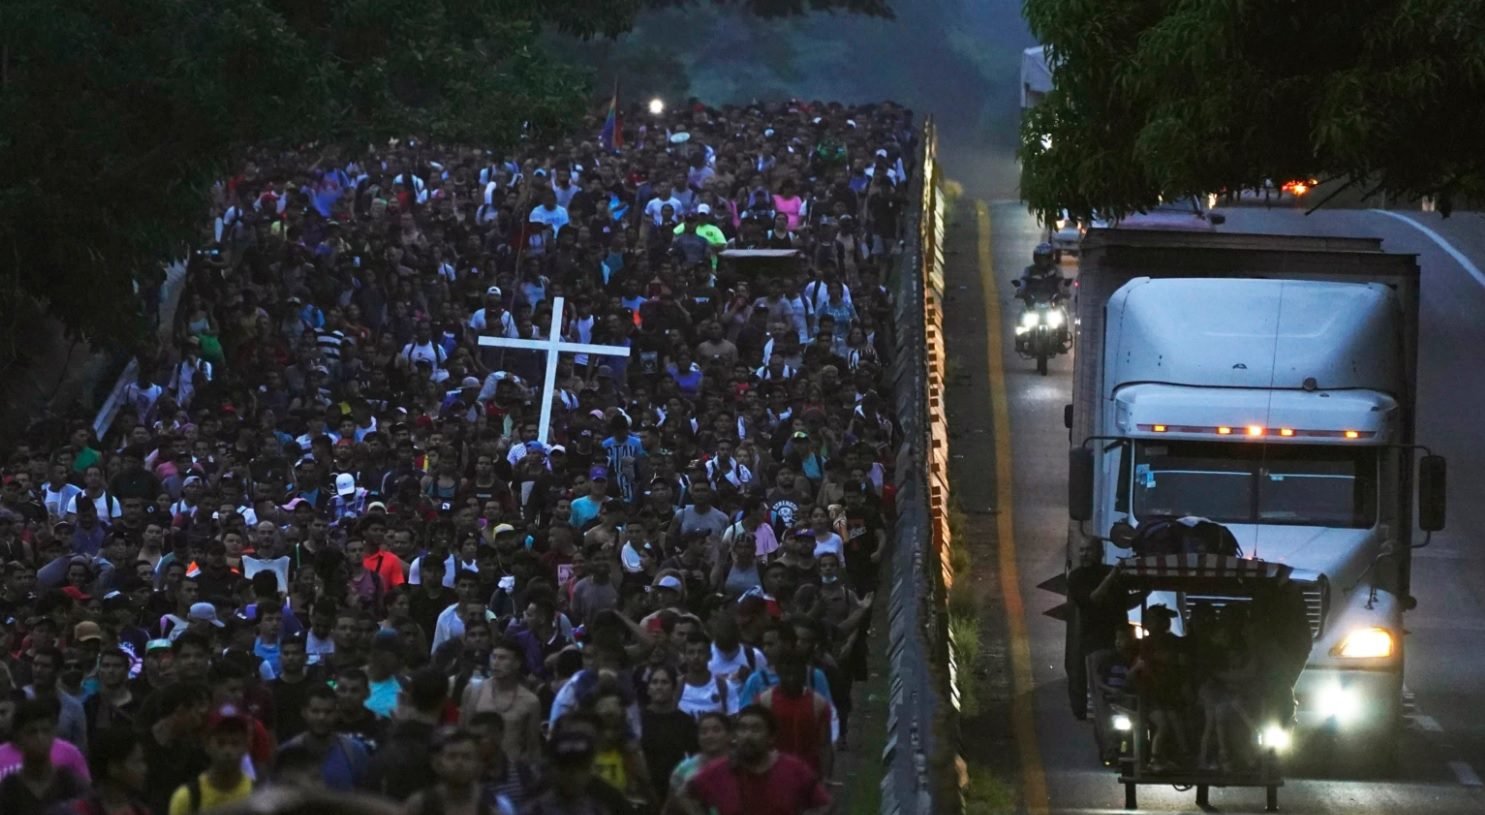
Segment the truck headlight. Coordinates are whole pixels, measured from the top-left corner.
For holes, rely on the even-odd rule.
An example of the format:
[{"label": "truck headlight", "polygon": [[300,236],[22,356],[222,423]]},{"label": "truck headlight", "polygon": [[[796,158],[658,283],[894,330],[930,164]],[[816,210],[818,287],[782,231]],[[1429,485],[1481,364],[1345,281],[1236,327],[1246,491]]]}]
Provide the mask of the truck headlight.
[{"label": "truck headlight", "polygon": [[1026,328],[1032,328],[1038,325],[1039,321],[1039,316],[1037,312],[1033,311],[1026,311],[1021,318],[1021,325]]},{"label": "truck headlight", "polygon": [[1047,313],[1048,325],[1052,328],[1060,328],[1064,321],[1064,314],[1059,310],[1052,310]]},{"label": "truck headlight", "polygon": [[1387,658],[1392,655],[1394,646],[1392,634],[1385,628],[1374,626],[1352,630],[1332,651],[1332,655],[1340,658],[1365,659]]},{"label": "truck headlight", "polygon": [[1333,719],[1343,724],[1356,718],[1361,711],[1362,699],[1359,693],[1337,683],[1322,688],[1315,696],[1315,705],[1318,712],[1326,719]]},{"label": "truck headlight", "polygon": [[1113,730],[1126,732],[1132,730],[1132,721],[1127,715],[1121,714],[1116,714],[1112,719]]},{"label": "truck headlight", "polygon": [[1260,737],[1260,744],[1281,753],[1288,750],[1292,741],[1291,734],[1281,726],[1276,724],[1271,724],[1261,730]]}]

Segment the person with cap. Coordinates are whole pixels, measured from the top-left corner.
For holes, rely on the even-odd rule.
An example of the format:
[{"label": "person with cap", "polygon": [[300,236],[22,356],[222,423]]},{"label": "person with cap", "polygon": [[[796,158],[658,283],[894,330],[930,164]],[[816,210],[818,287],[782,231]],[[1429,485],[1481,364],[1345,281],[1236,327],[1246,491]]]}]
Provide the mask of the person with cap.
[{"label": "person with cap", "polygon": [[517,336],[514,317],[504,306],[503,293],[500,287],[492,285],[486,288],[483,300],[483,306],[472,314],[468,322],[469,328],[480,335],[513,338]]},{"label": "person with cap", "polygon": [[335,477],[335,495],[331,497],[328,509],[330,521],[336,524],[345,524],[359,518],[364,515],[367,502],[368,491],[358,486],[354,474],[349,472],[342,472]]},{"label": "person with cap", "polygon": [[598,517],[604,505],[609,499],[609,470],[605,465],[594,464],[587,473],[588,492],[580,497],[572,500],[567,522],[575,529],[581,530]]},{"label": "person with cap", "polygon": [[167,815],[192,815],[248,798],[254,788],[254,781],[244,770],[244,762],[249,750],[252,721],[240,707],[227,704],[216,707],[207,717],[205,751],[208,761],[207,769],[175,790],[170,799]]}]

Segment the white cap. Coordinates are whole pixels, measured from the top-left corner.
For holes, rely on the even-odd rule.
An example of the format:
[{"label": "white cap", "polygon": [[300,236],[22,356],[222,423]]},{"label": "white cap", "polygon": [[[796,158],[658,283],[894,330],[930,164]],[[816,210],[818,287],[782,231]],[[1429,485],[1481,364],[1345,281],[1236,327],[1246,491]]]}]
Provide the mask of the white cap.
[{"label": "white cap", "polygon": [[700,215],[707,215],[711,214],[711,208],[707,203],[702,203],[697,206],[696,212]]},{"label": "white cap", "polygon": [[502,296],[502,290],[497,286],[491,285],[485,292],[487,296],[493,296],[498,297]]},{"label": "white cap", "polygon": [[336,478],[335,484],[337,494],[344,497],[352,494],[357,490],[355,479],[353,475],[349,473],[341,473]]}]

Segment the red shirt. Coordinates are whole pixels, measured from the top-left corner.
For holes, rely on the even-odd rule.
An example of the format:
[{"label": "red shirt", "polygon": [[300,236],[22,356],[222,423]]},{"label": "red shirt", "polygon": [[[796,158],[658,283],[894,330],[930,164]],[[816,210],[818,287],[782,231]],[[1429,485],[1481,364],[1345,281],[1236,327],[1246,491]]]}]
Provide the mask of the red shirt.
[{"label": "red shirt", "polygon": [[387,591],[406,582],[401,562],[397,557],[389,552],[379,551],[364,557],[363,564],[367,570],[377,573],[381,579],[382,591]]},{"label": "red shirt", "polygon": [[687,785],[689,794],[719,815],[797,815],[806,810],[829,806],[830,798],[815,772],[799,759],[784,753],[777,753],[773,763],[764,774],[755,774],[734,766],[730,758],[718,758],[700,770]]}]

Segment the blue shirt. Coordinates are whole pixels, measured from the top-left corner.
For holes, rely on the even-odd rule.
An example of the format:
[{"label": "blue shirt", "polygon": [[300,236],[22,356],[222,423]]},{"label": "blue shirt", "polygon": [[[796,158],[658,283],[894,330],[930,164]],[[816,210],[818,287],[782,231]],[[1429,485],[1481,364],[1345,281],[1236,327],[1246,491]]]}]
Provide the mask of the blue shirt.
[{"label": "blue shirt", "polygon": [[598,516],[601,508],[599,501],[590,495],[585,495],[572,501],[569,518],[569,522],[573,528],[580,530],[590,521]]},{"label": "blue shirt", "polygon": [[[759,668],[751,673],[743,685],[739,695],[739,709],[755,703],[762,692],[779,684],[780,680],[777,674],[766,668]],[[821,669],[813,667],[811,675],[811,689],[818,693],[833,705],[827,678]]]}]

